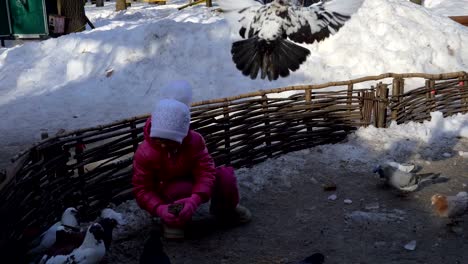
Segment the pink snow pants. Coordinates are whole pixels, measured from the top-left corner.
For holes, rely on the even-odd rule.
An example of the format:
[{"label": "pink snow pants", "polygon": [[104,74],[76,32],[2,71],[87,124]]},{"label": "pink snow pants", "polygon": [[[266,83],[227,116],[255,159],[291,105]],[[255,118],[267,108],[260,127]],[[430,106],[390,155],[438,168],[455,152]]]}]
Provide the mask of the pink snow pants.
[{"label": "pink snow pants", "polygon": [[[239,202],[239,194],[236,176],[232,167],[218,167],[216,170],[216,179],[213,187],[211,199],[210,212],[216,214],[221,214],[224,212],[231,212],[235,209]],[[164,200],[169,203],[184,198],[191,197],[193,183],[189,181],[175,181],[173,182],[167,183],[161,193]]]}]

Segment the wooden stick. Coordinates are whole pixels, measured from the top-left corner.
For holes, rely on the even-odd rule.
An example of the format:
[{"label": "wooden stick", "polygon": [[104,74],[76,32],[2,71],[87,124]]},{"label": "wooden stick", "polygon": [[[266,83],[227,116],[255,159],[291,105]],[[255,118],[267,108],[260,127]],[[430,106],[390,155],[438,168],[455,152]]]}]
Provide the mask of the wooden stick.
[{"label": "wooden stick", "polygon": [[188,7],[202,3],[206,1],[207,0],[197,0],[197,1],[186,4],[179,7],[178,6],[178,10],[181,10]]},{"label": "wooden stick", "polygon": [[468,26],[468,16],[449,16],[449,18],[463,25]]},{"label": "wooden stick", "polygon": [[94,29],[95,29],[95,27],[92,22],[91,22],[87,16],[85,16],[86,21],[91,28]]}]

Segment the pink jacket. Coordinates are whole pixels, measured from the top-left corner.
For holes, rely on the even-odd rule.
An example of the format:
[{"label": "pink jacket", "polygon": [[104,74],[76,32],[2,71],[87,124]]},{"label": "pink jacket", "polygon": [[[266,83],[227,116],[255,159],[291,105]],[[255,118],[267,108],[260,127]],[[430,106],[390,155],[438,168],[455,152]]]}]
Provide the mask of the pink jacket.
[{"label": "pink jacket", "polygon": [[156,207],[164,203],[158,193],[164,186],[166,182],[181,180],[192,180],[193,184],[192,193],[199,194],[204,203],[211,198],[211,192],[215,179],[215,167],[214,162],[207,149],[203,137],[197,132],[190,130],[188,134],[184,139],[177,153],[172,155],[158,145],[153,143],[150,136],[151,118],[148,118],[144,130],[144,140],[139,146],[134,156],[133,165],[133,173],[132,182],[134,195],[139,206],[154,215]]}]

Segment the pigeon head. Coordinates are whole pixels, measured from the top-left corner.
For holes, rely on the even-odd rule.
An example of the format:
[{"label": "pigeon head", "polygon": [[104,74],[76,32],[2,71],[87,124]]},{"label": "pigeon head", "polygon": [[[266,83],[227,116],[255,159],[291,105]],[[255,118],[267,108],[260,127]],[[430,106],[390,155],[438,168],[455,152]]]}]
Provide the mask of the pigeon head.
[{"label": "pigeon head", "polygon": [[161,239],[161,234],[157,231],[153,230],[150,234],[150,236],[146,241],[144,247],[145,250],[149,250],[162,251],[163,249],[163,245]]},{"label": "pigeon head", "polygon": [[107,251],[108,250],[109,250],[111,242],[112,242],[112,233],[114,228],[118,225],[118,221],[116,219],[110,218],[103,218],[98,222],[102,227],[104,231],[103,238],[104,243]]},{"label": "pigeon head", "polygon": [[319,253],[315,253],[310,256],[304,259],[301,263],[314,264],[320,264],[324,263],[325,259],[325,256],[323,254]]},{"label": "pigeon head", "polygon": [[290,6],[292,4],[291,1],[292,0],[275,0],[276,3],[283,6]]},{"label": "pigeon head", "polygon": [[73,227],[78,227],[79,223],[78,222],[78,211],[77,209],[73,207],[69,207],[64,211],[62,215],[61,220],[62,225]]},{"label": "pigeon head", "polygon": [[104,218],[100,220],[99,223],[105,229],[109,228],[111,230],[113,229],[119,224],[117,220],[112,218]]},{"label": "pigeon head", "polygon": [[384,178],[383,169],[384,168],[380,165],[377,166],[373,169],[373,173],[377,173],[378,174],[380,178]]},{"label": "pigeon head", "polygon": [[98,223],[94,223],[89,227],[88,232],[92,234],[97,241],[102,241],[104,237],[104,230],[102,226]]},{"label": "pigeon head", "polygon": [[436,194],[431,197],[431,204],[434,208],[436,213],[441,216],[443,216],[447,214],[448,208],[448,204],[447,197],[443,195],[437,194]]}]

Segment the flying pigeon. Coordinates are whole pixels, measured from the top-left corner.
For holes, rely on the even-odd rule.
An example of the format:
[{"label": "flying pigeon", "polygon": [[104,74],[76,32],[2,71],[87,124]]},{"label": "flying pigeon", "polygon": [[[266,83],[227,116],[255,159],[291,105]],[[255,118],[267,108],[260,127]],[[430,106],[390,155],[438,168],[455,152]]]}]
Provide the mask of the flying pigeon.
[{"label": "flying pigeon", "polygon": [[32,245],[36,245],[32,249],[28,251],[28,255],[34,255],[43,253],[53,246],[56,241],[56,236],[57,230],[62,230],[65,232],[69,230],[73,233],[73,230],[79,229],[79,223],[77,218],[78,210],[72,207],[65,209],[61,217],[61,220],[56,223],[43,233],[37,239],[32,242]]},{"label": "flying pigeon", "polygon": [[140,264],[169,264],[171,263],[169,258],[163,249],[163,245],[160,238],[160,234],[156,231],[152,231],[149,238],[145,241],[143,252],[140,258]]},{"label": "flying pigeon", "polygon": [[444,217],[449,218],[452,222],[456,222],[457,219],[468,212],[468,194],[465,192],[460,192],[455,196],[447,196],[439,194],[436,194],[431,197],[431,203],[436,214],[440,216],[440,217]]},{"label": "flying pigeon", "polygon": [[44,256],[39,264],[98,264],[103,258],[106,252],[106,250],[103,239],[104,235],[104,230],[102,226],[98,223],[93,223],[88,229],[83,242],[80,246],[67,255],[48,256]]},{"label": "flying pigeon", "polygon": [[393,166],[386,164],[377,166],[373,172],[378,174],[385,184],[398,190],[402,192],[412,192],[417,190],[421,183],[437,179],[440,176],[437,174],[417,174],[403,170]]},{"label": "flying pigeon", "polygon": [[251,0],[220,0],[218,2],[228,21],[239,33],[243,39],[233,43],[231,50],[232,58],[238,70],[252,79],[256,79],[259,72],[262,79],[268,78],[269,81],[288,76],[291,71],[296,71],[311,52],[307,49],[295,43],[305,43],[310,44],[321,41],[338,31],[350,17],[360,6],[363,0],[336,0],[316,3],[310,6],[303,6],[301,0],[261,0],[257,1]]}]

